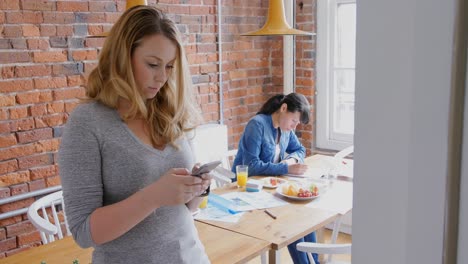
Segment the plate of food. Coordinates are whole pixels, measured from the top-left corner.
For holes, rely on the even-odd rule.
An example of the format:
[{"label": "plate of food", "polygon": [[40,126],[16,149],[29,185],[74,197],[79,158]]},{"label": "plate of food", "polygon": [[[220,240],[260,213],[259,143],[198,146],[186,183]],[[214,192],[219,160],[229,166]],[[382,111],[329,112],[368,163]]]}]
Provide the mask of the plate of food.
[{"label": "plate of food", "polygon": [[294,200],[311,200],[316,198],[320,196],[320,189],[318,184],[312,183],[299,183],[294,182],[290,183],[286,183],[282,184],[276,188],[276,192],[280,195]]},{"label": "plate of food", "polygon": [[266,177],[262,179],[262,181],[263,187],[267,188],[271,188],[272,189],[276,188],[280,185],[288,182],[287,180],[275,177]]}]

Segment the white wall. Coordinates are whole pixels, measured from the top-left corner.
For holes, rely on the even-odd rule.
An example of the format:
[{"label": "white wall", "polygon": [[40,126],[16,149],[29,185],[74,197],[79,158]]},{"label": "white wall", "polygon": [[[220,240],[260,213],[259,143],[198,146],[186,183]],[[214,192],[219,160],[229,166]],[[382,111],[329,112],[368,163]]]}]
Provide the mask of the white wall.
[{"label": "white wall", "polygon": [[445,181],[447,168],[447,147],[451,56],[455,0],[359,0],[357,11],[357,36],[355,150],[355,166],[353,224],[353,263],[363,264],[410,263],[441,263],[442,259]]},{"label": "white wall", "polygon": [[464,125],[464,129],[463,134],[464,139],[462,151],[463,151],[462,163],[462,167],[460,193],[460,201],[461,199],[460,208],[459,228],[458,253],[458,258],[457,263],[468,263],[468,251],[466,250],[468,247],[468,63],[467,65],[465,93]]}]

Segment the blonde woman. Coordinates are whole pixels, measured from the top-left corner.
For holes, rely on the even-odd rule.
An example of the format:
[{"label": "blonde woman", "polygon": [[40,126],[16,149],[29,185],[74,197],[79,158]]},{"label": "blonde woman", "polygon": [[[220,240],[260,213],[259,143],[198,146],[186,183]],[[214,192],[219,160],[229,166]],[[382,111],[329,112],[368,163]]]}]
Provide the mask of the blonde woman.
[{"label": "blonde woman", "polygon": [[191,149],[185,134],[195,128],[199,119],[192,99],[191,80],[179,34],[175,24],[156,8],[148,6],[136,6],[126,11],[113,27],[103,46],[97,67],[91,73],[86,87],[88,100],[73,111],[65,127],[59,152],[59,166],[64,195],[67,220],[74,238],[81,247],[94,247],[93,263],[210,263],[199,239],[191,214],[203,199],[198,197],[203,194],[210,184],[212,176],[205,174],[200,178],[191,176],[190,169],[194,164]]}]

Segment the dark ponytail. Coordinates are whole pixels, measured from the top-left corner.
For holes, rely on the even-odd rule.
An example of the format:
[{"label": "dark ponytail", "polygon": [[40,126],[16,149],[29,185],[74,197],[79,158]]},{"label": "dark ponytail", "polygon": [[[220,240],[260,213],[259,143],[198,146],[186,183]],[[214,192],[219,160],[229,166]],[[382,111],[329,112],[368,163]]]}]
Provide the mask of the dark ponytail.
[{"label": "dark ponytail", "polygon": [[301,117],[300,118],[301,123],[308,124],[309,120],[310,107],[309,103],[304,95],[296,93],[291,93],[287,95],[279,94],[275,95],[266,101],[257,114],[262,114],[271,115],[279,109],[283,103],[286,103],[288,112],[293,112],[291,113],[300,112]]}]

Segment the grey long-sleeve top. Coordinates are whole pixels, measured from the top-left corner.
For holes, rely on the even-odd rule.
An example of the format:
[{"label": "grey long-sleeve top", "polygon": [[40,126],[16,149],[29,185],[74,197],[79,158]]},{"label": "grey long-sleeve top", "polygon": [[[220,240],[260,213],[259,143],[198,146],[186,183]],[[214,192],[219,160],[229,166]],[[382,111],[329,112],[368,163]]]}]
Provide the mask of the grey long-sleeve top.
[{"label": "grey long-sleeve top", "polygon": [[171,168],[180,167],[191,168],[194,163],[189,143],[186,139],[181,139],[176,142],[180,150],[168,145],[161,152],[141,142],[121,119],[117,111],[95,102],[78,105],[70,116],[64,130],[59,152],[59,169],[63,190],[67,220],[74,238],[81,247],[94,247],[93,263],[210,263],[200,241],[190,211],[184,204],[159,208],[129,231],[116,239],[101,245],[96,245],[91,238],[90,227],[90,214],[98,208],[121,201],[155,181]]}]

